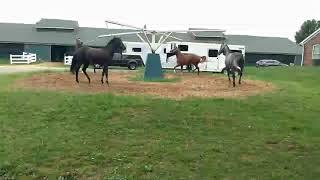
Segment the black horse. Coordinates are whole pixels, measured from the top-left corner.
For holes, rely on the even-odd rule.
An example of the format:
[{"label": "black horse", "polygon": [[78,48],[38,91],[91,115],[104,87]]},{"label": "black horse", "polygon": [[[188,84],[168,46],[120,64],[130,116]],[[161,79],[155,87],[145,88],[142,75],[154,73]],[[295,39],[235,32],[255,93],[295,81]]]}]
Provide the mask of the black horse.
[{"label": "black horse", "polygon": [[120,53],[122,56],[122,52],[127,49],[126,48],[121,39],[117,37],[115,37],[111,40],[110,40],[106,46],[102,48],[94,48],[86,46],[82,46],[77,49],[76,50],[73,56],[72,63],[70,69],[70,70],[73,74],[76,73],[76,82],[79,83],[78,77],[78,73],[81,66],[82,65],[83,65],[82,70],[83,72],[86,76],[90,84],[90,78],[87,73],[86,70],[89,66],[90,65],[99,64],[103,69],[101,80],[102,85],[104,83],[103,78],[105,74],[106,76],[106,82],[109,86],[108,77],[108,66],[113,57],[114,53]]},{"label": "black horse", "polygon": [[225,67],[227,71],[229,82],[231,81],[230,79],[230,75],[232,72],[233,82],[233,87],[235,87],[235,72],[238,72],[239,78],[239,84],[241,84],[241,79],[243,72],[244,66],[244,62],[245,62],[243,54],[239,52],[231,52],[231,51],[226,43],[222,43],[218,52],[219,56],[222,52],[225,56]]}]

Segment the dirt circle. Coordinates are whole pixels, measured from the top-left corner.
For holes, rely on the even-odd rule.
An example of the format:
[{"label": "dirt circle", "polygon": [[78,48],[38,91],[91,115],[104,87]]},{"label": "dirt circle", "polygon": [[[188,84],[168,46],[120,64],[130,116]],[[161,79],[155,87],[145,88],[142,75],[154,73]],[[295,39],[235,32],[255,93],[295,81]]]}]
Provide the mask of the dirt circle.
[{"label": "dirt circle", "polygon": [[103,93],[110,92],[117,95],[149,95],[153,97],[162,97],[176,99],[182,99],[188,97],[196,97],[200,98],[213,97],[220,97],[237,98],[250,96],[273,91],[274,87],[271,83],[267,83],[262,81],[249,80],[244,77],[241,85],[237,84],[235,88],[228,81],[227,77],[213,74],[203,73],[198,76],[196,73],[188,73],[178,74],[169,73],[164,76],[169,79],[171,78],[180,79],[175,82],[146,82],[129,80],[137,75],[137,71],[109,71],[109,80],[110,84],[109,88],[106,84],[101,85],[101,73],[88,73],[91,78],[91,85],[83,74],[79,72],[79,78],[80,82],[78,85],[75,81],[75,76],[68,72],[56,73],[52,72],[48,73],[37,74],[27,78],[18,80],[14,87],[25,88],[55,90],[71,92],[90,93]]}]

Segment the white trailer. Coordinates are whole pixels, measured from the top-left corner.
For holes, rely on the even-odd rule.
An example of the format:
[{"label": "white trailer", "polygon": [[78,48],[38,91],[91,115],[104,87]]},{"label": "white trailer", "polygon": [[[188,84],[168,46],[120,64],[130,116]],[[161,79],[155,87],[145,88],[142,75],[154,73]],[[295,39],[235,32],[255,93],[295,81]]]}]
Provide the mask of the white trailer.
[{"label": "white trailer", "polygon": [[[215,43],[204,43],[182,42],[168,42],[166,47],[166,51],[168,52],[173,49],[171,48],[178,47],[181,51],[181,53],[192,53],[201,56],[206,56],[207,60],[206,62],[200,63],[198,64],[200,71],[217,72],[221,72],[224,70],[225,66],[225,57],[223,54],[219,55],[218,54],[221,44]],[[177,63],[176,64],[177,61],[176,56],[172,56],[167,59],[161,59],[162,67],[165,68],[169,69],[174,68],[174,67]],[[241,52],[245,57],[245,46],[241,45],[228,45],[231,51],[236,52]],[[178,69],[180,68],[179,66]]]},{"label": "white trailer", "polygon": [[[217,72],[222,72],[225,67],[225,57],[223,54],[219,55],[218,54],[221,44],[215,43],[200,43],[188,42],[172,41],[161,45],[156,51],[160,56],[162,68],[167,69],[173,69],[177,62],[176,56],[172,56],[167,59],[167,53],[171,51],[175,47],[179,47],[182,53],[192,53],[196,54],[200,56],[207,56],[207,61],[199,64],[200,71]],[[147,55],[148,53],[152,53],[147,43],[139,42],[141,43],[131,42],[124,42],[127,48],[125,53],[123,54],[140,55],[142,58],[144,63],[146,63]],[[228,45],[231,51],[235,51],[240,52],[245,56],[245,46],[241,45]],[[154,44],[155,47],[159,44]]]},{"label": "white trailer", "polygon": [[[124,43],[126,47],[126,51],[123,52],[124,55],[128,54],[129,55],[140,55],[145,65],[147,60],[147,55],[152,52],[149,47],[148,43],[142,42],[124,42]],[[165,60],[167,57],[167,53],[165,49],[167,46],[167,44],[162,44],[156,51],[156,53],[160,55],[161,60]],[[157,43],[151,43],[152,47],[156,47],[160,45]]]},{"label": "white trailer", "polygon": [[149,47],[148,43],[140,42],[123,42],[126,47],[126,50],[122,53],[125,55],[140,55],[144,63],[145,65],[148,53],[151,53],[150,47]]}]

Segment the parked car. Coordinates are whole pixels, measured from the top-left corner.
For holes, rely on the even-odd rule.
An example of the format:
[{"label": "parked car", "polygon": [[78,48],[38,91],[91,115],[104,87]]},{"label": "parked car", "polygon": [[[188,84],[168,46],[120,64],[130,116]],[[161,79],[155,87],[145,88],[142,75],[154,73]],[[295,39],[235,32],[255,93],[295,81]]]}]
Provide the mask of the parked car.
[{"label": "parked car", "polygon": [[281,63],[281,62],[277,60],[267,59],[262,59],[264,60],[260,60],[256,62],[256,67],[261,67],[276,66],[288,66],[287,64]]},{"label": "parked car", "polygon": [[[133,70],[140,66],[144,66],[144,63],[140,55],[125,55],[124,53],[121,60],[120,56],[116,56],[114,57],[109,65],[110,66],[128,67],[128,69]],[[99,65],[98,64],[94,65],[94,71],[95,73],[95,69],[101,69],[103,68]]]}]

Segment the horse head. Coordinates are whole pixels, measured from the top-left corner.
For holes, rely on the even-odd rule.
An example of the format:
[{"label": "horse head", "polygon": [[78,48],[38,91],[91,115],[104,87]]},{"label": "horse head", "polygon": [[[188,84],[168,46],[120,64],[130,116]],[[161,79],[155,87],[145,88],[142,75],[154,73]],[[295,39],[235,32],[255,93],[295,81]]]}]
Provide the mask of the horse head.
[{"label": "horse head", "polygon": [[122,54],[126,49],[126,47],[121,39],[122,38],[115,37],[111,40],[110,40],[106,46],[108,48],[110,48],[112,53],[120,53],[122,56]]},{"label": "horse head", "polygon": [[225,50],[227,45],[225,42],[223,42],[220,47],[219,52],[218,50],[218,55],[219,55],[223,53],[225,56],[226,54]]},{"label": "horse head", "polygon": [[180,52],[180,49],[177,47],[175,47],[168,53],[176,55]]}]

